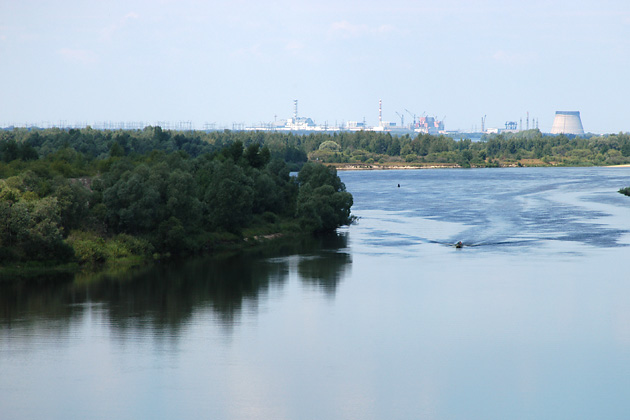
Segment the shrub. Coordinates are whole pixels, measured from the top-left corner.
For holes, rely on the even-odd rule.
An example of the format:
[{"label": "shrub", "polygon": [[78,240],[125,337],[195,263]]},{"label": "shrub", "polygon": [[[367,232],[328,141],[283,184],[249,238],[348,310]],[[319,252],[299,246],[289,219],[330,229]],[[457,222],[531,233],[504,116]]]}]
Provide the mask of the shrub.
[{"label": "shrub", "polygon": [[277,221],[277,215],[271,212],[266,212],[262,214],[264,221],[268,223],[276,223]]},{"label": "shrub", "polygon": [[83,264],[92,264],[104,262],[106,259],[105,241],[94,233],[88,232],[73,231],[68,237],[67,242],[72,248],[78,261]]}]

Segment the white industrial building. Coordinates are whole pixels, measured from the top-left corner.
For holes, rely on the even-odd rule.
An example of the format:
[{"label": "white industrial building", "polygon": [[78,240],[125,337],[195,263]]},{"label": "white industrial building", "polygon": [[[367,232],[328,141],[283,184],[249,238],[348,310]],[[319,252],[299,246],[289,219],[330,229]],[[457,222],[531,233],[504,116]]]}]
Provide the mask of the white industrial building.
[{"label": "white industrial building", "polygon": [[584,131],[581,120],[579,111],[556,111],[555,119],[554,120],[551,131],[551,134],[564,134],[583,135]]}]

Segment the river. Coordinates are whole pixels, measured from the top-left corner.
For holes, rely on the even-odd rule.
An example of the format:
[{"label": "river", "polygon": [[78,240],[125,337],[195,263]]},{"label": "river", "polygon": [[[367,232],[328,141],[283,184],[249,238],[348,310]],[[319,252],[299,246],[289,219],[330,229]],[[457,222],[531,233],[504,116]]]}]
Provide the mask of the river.
[{"label": "river", "polygon": [[[630,168],[517,168],[505,169],[374,171],[343,172],[339,174],[354,197],[353,212],[360,220],[334,235],[298,243],[277,243],[264,250],[219,258],[201,258],[129,272],[0,284],[0,419],[93,419],[622,419],[630,413],[630,276],[626,265],[630,254],[630,198],[616,192],[630,183]],[[451,245],[460,239],[466,245],[458,250]]]}]

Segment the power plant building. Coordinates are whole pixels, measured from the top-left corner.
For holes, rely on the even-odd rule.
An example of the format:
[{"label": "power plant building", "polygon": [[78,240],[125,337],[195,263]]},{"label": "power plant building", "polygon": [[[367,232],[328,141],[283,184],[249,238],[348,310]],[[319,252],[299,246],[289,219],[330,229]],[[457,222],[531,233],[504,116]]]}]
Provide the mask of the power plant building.
[{"label": "power plant building", "polygon": [[556,111],[555,118],[551,130],[551,134],[564,134],[583,135],[584,133],[579,111]]}]

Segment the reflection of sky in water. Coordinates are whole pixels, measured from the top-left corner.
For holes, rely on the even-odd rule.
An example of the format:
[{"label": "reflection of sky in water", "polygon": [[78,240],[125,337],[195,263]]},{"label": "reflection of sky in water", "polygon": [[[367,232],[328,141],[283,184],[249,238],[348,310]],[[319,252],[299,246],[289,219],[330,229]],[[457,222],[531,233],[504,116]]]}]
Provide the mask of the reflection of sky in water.
[{"label": "reflection of sky in water", "polygon": [[[341,235],[278,250],[275,254],[228,258],[222,263],[205,259],[143,272],[129,278],[61,283],[44,288],[0,286],[0,417],[14,419],[116,418],[313,419],[563,419],[624,418],[630,410],[630,286],[626,269],[630,200],[615,191],[630,182],[630,170],[592,169],[453,171],[401,171],[340,174],[355,198],[354,213],[362,218],[357,225],[341,229]],[[458,250],[444,244],[460,239],[483,245]]]}]

